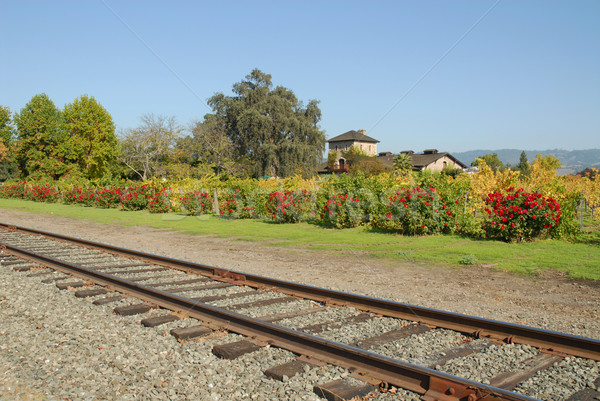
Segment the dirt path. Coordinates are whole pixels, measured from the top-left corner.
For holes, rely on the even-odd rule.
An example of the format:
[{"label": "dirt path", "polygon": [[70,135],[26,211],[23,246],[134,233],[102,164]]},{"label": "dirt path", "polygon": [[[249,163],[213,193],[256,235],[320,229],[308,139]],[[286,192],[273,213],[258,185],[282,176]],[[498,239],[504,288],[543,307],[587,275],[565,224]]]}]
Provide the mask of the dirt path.
[{"label": "dirt path", "polygon": [[333,255],[325,252],[289,247],[268,247],[253,243],[201,236],[196,236],[145,227],[129,227],[80,221],[67,218],[37,215],[18,211],[0,209],[0,222],[73,236],[123,247],[250,273],[383,298],[429,307],[560,331],[600,339],[600,285],[596,283],[569,280],[557,272],[548,272],[536,277],[522,277],[482,267],[472,266],[452,269],[408,263],[400,263],[362,257],[352,252]]}]

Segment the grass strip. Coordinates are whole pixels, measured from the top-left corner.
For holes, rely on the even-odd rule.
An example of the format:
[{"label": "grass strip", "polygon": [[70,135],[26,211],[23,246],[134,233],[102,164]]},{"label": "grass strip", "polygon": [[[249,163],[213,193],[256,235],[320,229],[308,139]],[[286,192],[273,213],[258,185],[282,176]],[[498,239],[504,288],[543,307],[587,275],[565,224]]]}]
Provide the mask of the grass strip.
[{"label": "grass strip", "polygon": [[292,224],[277,224],[262,220],[245,220],[227,219],[210,216],[184,216],[172,214],[151,214],[146,211],[127,212],[116,209],[105,209],[10,199],[0,199],[0,209],[16,210],[39,214],[66,217],[103,224],[115,224],[125,226],[145,226],[154,228],[174,230],[194,235],[207,235],[237,240],[258,242],[266,246],[298,247],[344,254],[358,254],[362,257],[399,261],[408,261],[426,265],[432,264],[454,268],[464,265],[483,265],[509,272],[530,275],[545,269],[564,271],[569,278],[600,280],[600,235],[596,230],[596,222],[590,222],[593,232],[588,232],[579,243],[560,240],[543,240],[521,243],[508,243],[450,235],[411,237],[375,231],[365,227],[339,230],[306,223]]}]

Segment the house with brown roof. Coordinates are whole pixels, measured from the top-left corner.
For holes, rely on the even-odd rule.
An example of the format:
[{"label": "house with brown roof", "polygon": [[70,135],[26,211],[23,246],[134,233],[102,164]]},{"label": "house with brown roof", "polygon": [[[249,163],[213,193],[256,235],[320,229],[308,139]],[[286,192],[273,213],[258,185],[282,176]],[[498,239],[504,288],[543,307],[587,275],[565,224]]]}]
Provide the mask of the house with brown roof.
[{"label": "house with brown roof", "polygon": [[[411,150],[401,152],[401,154],[406,154],[411,158],[413,166],[413,171],[420,171],[424,170],[435,171],[442,171],[444,168],[449,167],[463,169],[467,168],[467,166],[450,154],[446,152],[440,152],[436,149],[427,149],[421,154],[416,154]],[[389,152],[385,152],[383,153],[379,153],[378,158],[385,166],[393,167],[393,161],[396,156]]]},{"label": "house with brown roof", "polygon": [[357,131],[351,130],[328,140],[329,148],[329,152],[335,151],[339,152],[348,150],[353,146],[365,152],[369,156],[373,156],[377,154],[377,144],[379,141],[366,135],[366,132],[363,128]]},{"label": "house with brown roof", "polygon": [[[349,166],[341,153],[347,151],[353,146],[360,150],[364,151],[368,156],[377,156],[377,160],[382,163],[385,167],[393,168],[394,159],[397,155],[387,152],[377,153],[377,145],[380,141],[366,135],[366,131],[362,129],[357,131],[351,130],[328,140],[329,148],[329,153],[336,152],[336,163],[330,168],[325,161],[318,169],[319,174],[349,172]],[[440,152],[436,149],[427,149],[421,154],[415,154],[413,150],[400,152],[406,154],[411,158],[413,165],[413,171],[429,170],[432,171],[440,171],[449,166],[453,168],[465,169],[467,166],[450,154],[446,152]]]}]

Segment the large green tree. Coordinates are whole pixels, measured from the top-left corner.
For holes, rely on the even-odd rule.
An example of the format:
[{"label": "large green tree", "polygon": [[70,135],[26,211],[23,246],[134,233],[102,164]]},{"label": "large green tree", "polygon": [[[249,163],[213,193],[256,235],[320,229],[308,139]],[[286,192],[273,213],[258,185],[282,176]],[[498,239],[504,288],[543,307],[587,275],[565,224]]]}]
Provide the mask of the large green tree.
[{"label": "large green tree", "polygon": [[83,95],[64,107],[62,114],[62,128],[68,135],[64,144],[65,154],[71,163],[75,164],[82,175],[89,179],[97,179],[106,175],[117,160],[119,150],[118,143],[115,133],[115,126],[111,116],[102,105],[97,102],[93,97]]},{"label": "large green tree", "polygon": [[0,105],[0,144],[4,145],[7,149],[11,145],[12,139],[13,130],[11,114],[10,109],[7,107]]},{"label": "large green tree", "polygon": [[15,152],[16,160],[22,176],[48,177],[59,178],[69,169],[65,161],[65,150],[63,146],[67,135],[61,128],[61,113],[46,94],[39,94],[34,96],[20,112],[15,114],[14,119],[17,130],[17,139]]},{"label": "large green tree", "polygon": [[299,101],[291,90],[281,86],[273,87],[270,75],[255,68],[244,80],[233,85],[234,96],[226,96],[219,92],[209,99],[208,103],[212,108],[216,118],[220,120],[233,147],[235,157],[239,159],[247,158],[251,161],[255,176],[288,176],[302,172],[306,176],[311,175],[315,172],[325,147],[325,136],[318,124],[321,118],[321,113],[316,100],[312,100],[305,106]]},{"label": "large green tree", "polygon": [[16,176],[17,170],[11,150],[13,142],[13,126],[10,109],[0,105],[0,182]]}]

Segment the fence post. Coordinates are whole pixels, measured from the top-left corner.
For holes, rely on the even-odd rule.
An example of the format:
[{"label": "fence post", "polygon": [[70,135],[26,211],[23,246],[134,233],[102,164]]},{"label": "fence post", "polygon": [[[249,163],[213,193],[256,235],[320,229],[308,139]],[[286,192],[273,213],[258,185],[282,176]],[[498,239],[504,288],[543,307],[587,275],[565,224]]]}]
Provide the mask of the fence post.
[{"label": "fence post", "polygon": [[220,211],[218,199],[217,189],[215,188],[213,188],[213,211],[215,216],[219,216],[220,215]]},{"label": "fence post", "polygon": [[581,200],[579,201],[580,217],[580,230],[582,233],[583,229],[583,200]]}]

